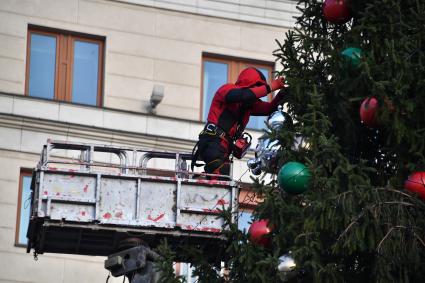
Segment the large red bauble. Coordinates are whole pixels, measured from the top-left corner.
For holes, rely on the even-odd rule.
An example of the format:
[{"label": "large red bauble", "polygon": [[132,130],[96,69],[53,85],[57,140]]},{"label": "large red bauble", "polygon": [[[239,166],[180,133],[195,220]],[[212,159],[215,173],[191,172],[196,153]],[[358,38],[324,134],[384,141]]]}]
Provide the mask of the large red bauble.
[{"label": "large red bauble", "polygon": [[377,122],[376,115],[377,109],[379,108],[377,99],[373,97],[369,97],[371,98],[366,98],[362,103],[360,107],[360,117],[362,122],[368,127],[373,128],[377,126]]},{"label": "large red bauble", "polygon": [[411,192],[418,194],[418,195],[421,199],[425,200],[425,171],[421,171],[423,172],[414,172],[410,174],[404,185],[405,189]]},{"label": "large red bauble", "polygon": [[253,222],[250,227],[248,231],[249,236],[249,240],[253,243],[266,247],[270,246],[271,242],[271,238],[267,236],[272,232],[272,229],[268,226],[269,221],[266,219],[261,219],[263,220],[258,220]]},{"label": "large red bauble", "polygon": [[347,0],[325,0],[323,4],[323,13],[326,20],[333,23],[342,24],[348,22],[351,18],[352,17],[349,9],[347,4]]}]

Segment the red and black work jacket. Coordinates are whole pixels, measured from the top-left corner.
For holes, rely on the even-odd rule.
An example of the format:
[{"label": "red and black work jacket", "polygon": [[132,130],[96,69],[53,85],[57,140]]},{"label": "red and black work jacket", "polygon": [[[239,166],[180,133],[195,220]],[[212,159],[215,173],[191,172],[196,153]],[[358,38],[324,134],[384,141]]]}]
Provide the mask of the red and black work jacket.
[{"label": "red and black work jacket", "polygon": [[261,72],[254,68],[248,68],[241,72],[235,84],[226,84],[218,89],[213,98],[207,119],[209,123],[215,124],[228,134],[228,139],[234,140],[241,134],[247,125],[250,116],[261,116],[270,115],[278,106],[280,100],[277,96],[270,102],[263,102],[260,98],[270,93],[270,89],[265,78]]}]

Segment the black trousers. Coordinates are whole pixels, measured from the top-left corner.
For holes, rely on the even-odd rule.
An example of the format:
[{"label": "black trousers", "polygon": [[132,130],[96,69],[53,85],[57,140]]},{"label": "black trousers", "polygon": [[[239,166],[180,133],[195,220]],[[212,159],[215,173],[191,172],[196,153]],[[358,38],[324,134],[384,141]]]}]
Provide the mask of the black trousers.
[{"label": "black trousers", "polygon": [[199,153],[201,158],[206,164],[204,168],[205,172],[211,174],[230,175],[230,162],[229,158],[230,152],[229,146],[231,144],[222,138],[216,135],[203,134],[199,136]]}]

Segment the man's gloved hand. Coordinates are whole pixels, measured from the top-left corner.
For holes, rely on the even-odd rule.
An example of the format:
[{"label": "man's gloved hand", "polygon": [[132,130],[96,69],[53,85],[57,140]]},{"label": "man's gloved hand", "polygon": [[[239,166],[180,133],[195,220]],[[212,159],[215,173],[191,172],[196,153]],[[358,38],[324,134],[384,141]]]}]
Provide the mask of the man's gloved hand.
[{"label": "man's gloved hand", "polygon": [[271,91],[273,91],[284,88],[284,84],[285,82],[284,77],[279,77],[276,79],[271,81],[270,86]]}]

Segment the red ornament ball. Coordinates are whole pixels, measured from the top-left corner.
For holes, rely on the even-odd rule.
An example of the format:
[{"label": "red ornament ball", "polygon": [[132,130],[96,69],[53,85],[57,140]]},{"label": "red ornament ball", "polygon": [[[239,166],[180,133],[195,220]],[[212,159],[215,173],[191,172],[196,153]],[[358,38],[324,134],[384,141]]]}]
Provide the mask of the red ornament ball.
[{"label": "red ornament ball", "polygon": [[250,227],[248,231],[249,236],[249,240],[253,243],[261,246],[266,247],[270,246],[271,242],[271,238],[269,236],[273,229],[267,224],[269,224],[269,220],[265,219],[261,219],[261,220],[254,221],[250,226]]},{"label": "red ornament ball", "polygon": [[352,16],[347,4],[347,0],[325,0],[322,7],[324,16],[326,20],[332,23],[340,24],[344,24],[350,20]]},{"label": "red ornament ball", "polygon": [[425,171],[421,171],[423,172],[414,172],[410,174],[404,185],[405,189],[413,193],[416,193],[423,200],[425,200]]},{"label": "red ornament ball", "polygon": [[373,128],[377,126],[377,124],[376,113],[379,107],[378,104],[378,100],[373,97],[369,97],[371,98],[366,98],[362,103],[360,107],[360,117],[362,122],[368,127]]}]

